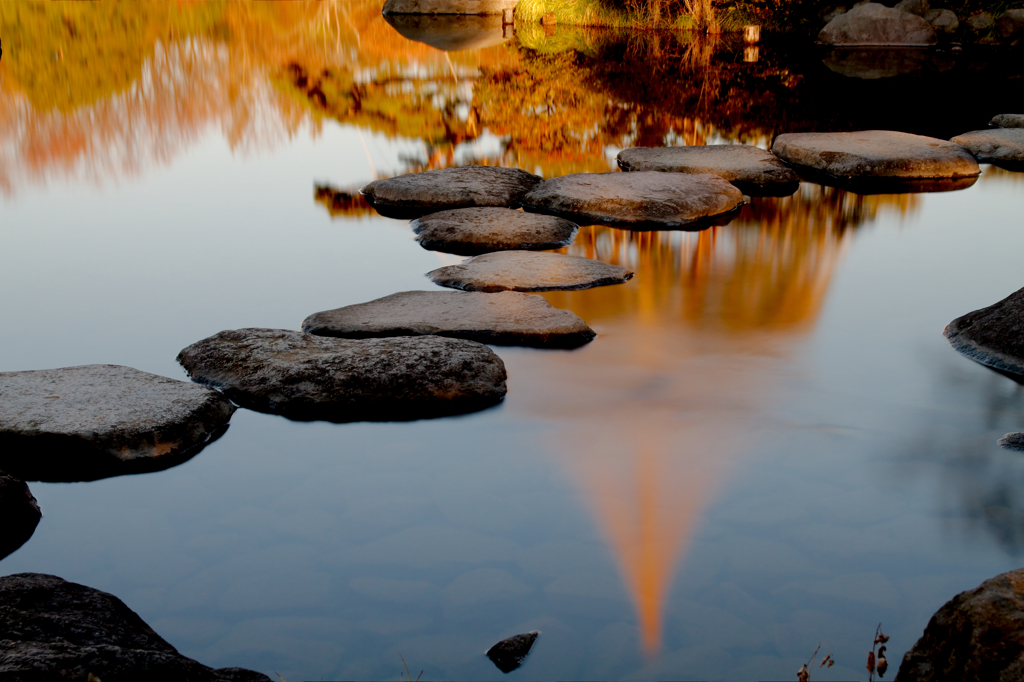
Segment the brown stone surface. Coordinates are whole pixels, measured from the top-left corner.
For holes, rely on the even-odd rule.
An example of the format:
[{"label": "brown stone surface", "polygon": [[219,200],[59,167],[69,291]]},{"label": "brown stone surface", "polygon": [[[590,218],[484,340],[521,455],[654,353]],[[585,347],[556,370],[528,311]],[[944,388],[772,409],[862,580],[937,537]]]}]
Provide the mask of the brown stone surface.
[{"label": "brown stone surface", "polygon": [[990,122],[991,125],[1003,128],[1024,128],[1024,114],[1001,114],[994,117]]},{"label": "brown stone surface", "polygon": [[936,32],[949,35],[955,33],[959,27],[959,20],[953,11],[946,9],[933,9],[923,15]]},{"label": "brown stone surface", "polygon": [[926,46],[934,44],[937,40],[935,31],[929,23],[920,16],[876,3],[869,2],[857,6],[833,19],[820,32],[817,39],[820,44],[839,46]]},{"label": "brown stone surface", "polygon": [[434,335],[465,339],[499,345],[570,348],[579,346],[593,339],[595,334],[582,319],[570,311],[554,308],[541,296],[514,292],[487,293],[456,291],[409,291],[398,293],[366,303],[348,306],[311,315],[301,324],[304,332],[325,336],[352,338]]},{"label": "brown stone surface", "polygon": [[895,9],[917,15],[924,17],[930,10],[930,4],[929,0],[902,0],[894,6]]},{"label": "brown stone surface", "polygon": [[412,228],[420,245],[427,249],[462,255],[472,255],[503,250],[552,250],[572,244],[579,227],[571,221],[556,217],[497,207],[479,207],[437,212],[413,221]]},{"label": "brown stone surface", "polygon": [[511,31],[503,31],[500,12],[492,15],[476,16],[441,14],[386,14],[384,18],[399,33],[407,39],[417,41],[447,52],[485,48],[500,44],[511,38]]},{"label": "brown stone surface", "polygon": [[180,463],[222,433],[235,408],[219,391],[117,365],[87,365],[67,368],[0,373],[0,469],[25,480],[60,481],[88,480],[121,474],[160,469]]},{"label": "brown stone surface", "polygon": [[470,15],[501,15],[504,9],[511,9],[515,7],[517,0],[386,0],[382,10],[382,14],[427,14]]},{"label": "brown stone surface", "polygon": [[33,534],[41,518],[41,511],[35,498],[24,481],[0,471],[0,543],[0,560],[19,549]]},{"label": "brown stone surface", "polygon": [[1012,40],[1020,38],[1024,33],[1024,8],[1006,10],[996,21],[996,27],[1000,37],[1006,40]]},{"label": "brown stone surface", "polygon": [[799,178],[794,171],[769,152],[750,145],[694,145],[670,147],[635,148],[622,150],[617,157],[618,164],[623,171],[651,171],[717,175],[728,181],[747,194],[792,194],[798,188]]},{"label": "brown stone surface", "polygon": [[966,314],[950,322],[943,334],[955,349],[982,364],[1001,371],[1024,376],[1024,288],[995,304]]},{"label": "brown stone surface", "polygon": [[973,131],[955,137],[950,140],[967,148],[979,161],[999,164],[1024,166],[1024,128],[996,128],[998,129]]},{"label": "brown stone surface", "polygon": [[1024,569],[1018,569],[985,581],[977,588],[960,593],[934,614],[917,643],[905,654],[896,677],[896,682],[1018,682],[1024,678]]},{"label": "brown stone surface", "polygon": [[564,217],[581,224],[605,224],[636,229],[670,229],[704,225],[734,210],[742,204],[742,193],[727,181],[716,175],[650,172],[630,172],[626,173],[579,173],[554,178],[543,182],[526,194],[521,201],[524,210]]},{"label": "brown stone surface", "polygon": [[386,421],[424,418],[474,411],[498,403],[506,394],[506,371],[500,358],[484,345],[471,341],[430,336],[366,339],[330,338],[288,330],[251,328],[223,331],[189,346],[179,353],[178,360],[194,380],[221,389],[238,404],[259,411],[273,413],[300,420],[320,419],[339,422],[363,420]]},{"label": "brown stone surface", "polygon": [[469,165],[407,174],[392,178],[377,180],[362,188],[361,192],[381,215],[397,218],[414,218],[443,210],[481,206],[493,206],[508,207],[516,204],[525,193],[543,180],[539,177],[516,168]]},{"label": "brown stone surface", "polygon": [[633,276],[633,272],[625,268],[586,258],[559,254],[515,251],[507,251],[486,254],[468,260],[461,264],[440,268],[428,273],[428,277],[439,285],[467,291],[498,292],[506,290],[526,292],[552,290],[576,290],[625,282]]}]

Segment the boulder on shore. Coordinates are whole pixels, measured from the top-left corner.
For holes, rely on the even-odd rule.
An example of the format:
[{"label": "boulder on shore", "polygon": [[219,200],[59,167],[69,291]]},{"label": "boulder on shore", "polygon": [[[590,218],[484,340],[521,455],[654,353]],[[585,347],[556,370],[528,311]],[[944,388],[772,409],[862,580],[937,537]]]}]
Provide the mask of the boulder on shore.
[{"label": "boulder on shore", "polygon": [[751,145],[724,145],[699,145],[624,149],[617,156],[617,163],[622,170],[627,172],[650,171],[716,175],[731,183],[746,194],[757,196],[789,196],[799,188],[799,176],[771,153]]},{"label": "boulder on shore", "polygon": [[298,420],[359,421],[393,421],[436,417],[479,410],[501,402],[506,392],[506,370],[500,358],[485,345],[471,341],[433,336],[360,339],[330,338],[288,330],[248,328],[221,332],[182,349],[177,359],[195,381],[219,388],[241,406]]},{"label": "boulder on shore", "polygon": [[930,23],[920,16],[894,8],[890,8],[878,3],[869,2],[857,6],[833,19],[820,32],[817,39],[818,44],[838,46],[928,46],[937,43],[937,36]]},{"label": "boulder on shore", "polygon": [[1018,376],[1024,376],[1024,289],[1020,289],[1006,298],[990,306],[965,314],[949,323],[943,333],[953,348],[983,365]]},{"label": "boulder on shore", "polygon": [[959,27],[959,20],[953,11],[946,9],[933,9],[923,15],[924,19],[933,27],[937,33],[942,33],[948,35],[954,34]]},{"label": "boulder on shore", "polygon": [[270,682],[270,678],[260,673],[239,668],[212,669],[182,655],[121,601],[113,595],[50,575],[34,573],[20,573],[0,578],[0,642],[3,646],[0,656],[0,679],[12,682],[47,682],[53,680],[83,681],[94,677],[106,682],[183,682]]},{"label": "boulder on shore", "polygon": [[481,255],[457,265],[443,267],[426,274],[432,281],[442,286],[469,291],[489,292],[510,291],[530,292],[553,290],[577,290],[606,285],[623,283],[635,274],[626,268],[587,258],[559,254],[516,251],[504,251]]},{"label": "boulder on shore", "polygon": [[1001,114],[996,116],[990,121],[990,125],[1002,128],[1024,128],[1024,114]]},{"label": "boulder on shore", "polygon": [[924,17],[931,10],[929,0],[902,0],[894,6],[894,9]]},{"label": "boulder on shore", "polygon": [[960,593],[933,615],[919,640],[904,656],[896,676],[896,682],[1014,682],[1024,679],[1024,568],[993,577],[974,589]]},{"label": "boulder on shore", "polygon": [[1006,10],[996,21],[996,28],[1000,36],[1005,40],[1012,40],[1020,38],[1024,35],[1024,8]]},{"label": "boulder on shore", "polygon": [[25,482],[0,471],[0,520],[0,560],[10,555],[31,538],[41,518],[41,511],[37,502]]},{"label": "boulder on shore", "polygon": [[467,339],[488,344],[560,348],[575,348],[592,340],[596,335],[581,318],[568,310],[554,308],[541,296],[507,291],[496,293],[453,291],[410,291],[398,293],[366,303],[352,305],[311,315],[301,324],[304,332],[325,336],[348,338],[373,338],[403,336],[434,335]]},{"label": "boulder on shore", "polygon": [[1024,128],[998,128],[986,130],[973,131],[955,137],[950,140],[967,148],[979,161],[1016,168],[1024,168]]},{"label": "boulder on shore", "polygon": [[510,207],[516,204],[524,194],[541,182],[542,178],[517,168],[470,165],[407,174],[392,178],[373,181],[360,190],[369,202],[381,215],[394,218],[409,219],[444,210],[482,206]]},{"label": "boulder on shore", "polygon": [[382,9],[383,15],[396,14],[429,14],[452,15],[501,15],[505,9],[514,9],[518,0],[386,0]]},{"label": "boulder on shore", "polygon": [[23,480],[56,481],[83,481],[168,468],[188,459],[223,433],[235,407],[218,391],[119,365],[87,365],[67,368],[0,373],[0,469]]},{"label": "boulder on shore", "polygon": [[419,244],[426,249],[468,256],[503,250],[550,250],[565,247],[572,243],[579,229],[575,223],[561,218],[498,207],[479,207],[436,212],[411,222]]}]

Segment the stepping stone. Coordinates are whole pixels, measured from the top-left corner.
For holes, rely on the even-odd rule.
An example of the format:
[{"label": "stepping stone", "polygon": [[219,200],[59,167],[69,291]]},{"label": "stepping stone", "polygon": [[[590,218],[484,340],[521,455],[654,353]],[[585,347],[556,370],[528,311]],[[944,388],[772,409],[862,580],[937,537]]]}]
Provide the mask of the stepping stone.
[{"label": "stepping stone", "polygon": [[486,346],[472,341],[434,336],[364,339],[329,338],[288,330],[248,328],[221,332],[182,349],[177,359],[195,381],[222,389],[238,405],[299,420],[321,419],[338,422],[407,420],[469,412],[496,404],[506,395],[506,370],[500,358]]},{"label": "stepping stone", "polygon": [[612,284],[622,283],[633,277],[635,273],[625,268],[586,258],[559,254],[516,251],[505,251],[481,255],[457,265],[443,267],[426,274],[432,281],[439,285],[462,290],[483,292],[514,291],[529,292],[553,290],[577,290]]},{"label": "stepping stone", "polygon": [[1001,128],[992,130],[982,130],[970,132],[952,138],[951,142],[964,146],[981,162],[986,162],[1024,170],[1024,128]]},{"label": "stepping stone", "polygon": [[540,633],[538,630],[527,633],[519,634],[500,641],[487,650],[484,654],[504,673],[509,673],[519,668],[525,660]]},{"label": "stepping stone", "polygon": [[53,481],[84,481],[124,474],[164,469],[185,461],[222,434],[235,408],[219,391],[117,365],[87,365],[67,368],[0,373],[0,469],[23,480]]},{"label": "stepping stone", "polygon": [[990,121],[990,125],[1002,128],[1024,128],[1024,114],[1001,114],[996,116]]},{"label": "stepping stone", "polygon": [[845,46],[928,46],[937,43],[937,35],[930,23],[920,16],[876,3],[869,2],[855,7],[831,20],[819,33],[817,42],[822,45]]},{"label": "stepping stone", "polygon": [[603,224],[634,229],[701,229],[728,215],[741,205],[743,195],[737,188],[717,175],[649,172],[572,174],[544,181],[524,196],[520,202],[526,211],[564,217],[580,224]]},{"label": "stepping stone", "polygon": [[488,344],[564,348],[575,348],[592,340],[596,335],[583,320],[570,311],[554,308],[543,298],[536,295],[512,292],[489,293],[454,291],[410,291],[398,293],[366,303],[348,306],[311,315],[301,324],[304,332],[324,336],[350,338],[367,338],[432,335],[466,339]]},{"label": "stepping stone", "polygon": [[799,176],[775,156],[769,152],[750,145],[694,145],[688,146],[625,149],[618,154],[617,163],[623,171],[652,171],[718,175],[731,183],[746,194],[757,196],[789,196],[799,188]]},{"label": "stepping stone", "polygon": [[427,215],[413,222],[412,227],[420,245],[427,249],[460,255],[471,255],[504,250],[548,250],[561,248],[572,244],[579,227],[574,223],[561,218],[496,207],[480,207],[443,211]]},{"label": "stepping stone", "polygon": [[377,180],[368,184],[360,191],[380,214],[387,217],[409,219],[444,210],[482,206],[508,207],[518,202],[525,193],[542,181],[540,177],[519,169],[471,165],[407,174],[393,178]]},{"label": "stepping stone", "polygon": [[1001,372],[1024,377],[1024,288],[995,304],[966,314],[949,323],[943,333],[953,348],[980,363]]},{"label": "stepping stone", "polygon": [[977,162],[967,150],[952,142],[894,131],[863,131],[844,133],[806,133],[784,134],[777,137],[771,151],[788,163],[797,166],[800,173],[824,184],[841,184],[834,181],[845,181],[850,190],[865,193],[876,191],[941,191],[947,189],[960,189],[973,183],[980,172]]},{"label": "stepping stone", "polygon": [[0,518],[3,522],[0,526],[0,560],[19,549],[33,534],[41,518],[41,511],[35,498],[24,481],[0,471]]}]

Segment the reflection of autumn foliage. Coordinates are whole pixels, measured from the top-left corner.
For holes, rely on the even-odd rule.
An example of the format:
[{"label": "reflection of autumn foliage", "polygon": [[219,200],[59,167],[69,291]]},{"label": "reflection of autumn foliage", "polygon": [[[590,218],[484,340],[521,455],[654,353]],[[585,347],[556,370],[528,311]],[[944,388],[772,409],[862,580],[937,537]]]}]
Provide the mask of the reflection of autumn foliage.
[{"label": "reflection of autumn foliage", "polygon": [[314,188],[314,199],[323,205],[332,217],[341,216],[352,216],[377,215],[375,209],[368,203],[363,195],[359,193],[358,189],[340,190],[329,186],[319,185]]}]

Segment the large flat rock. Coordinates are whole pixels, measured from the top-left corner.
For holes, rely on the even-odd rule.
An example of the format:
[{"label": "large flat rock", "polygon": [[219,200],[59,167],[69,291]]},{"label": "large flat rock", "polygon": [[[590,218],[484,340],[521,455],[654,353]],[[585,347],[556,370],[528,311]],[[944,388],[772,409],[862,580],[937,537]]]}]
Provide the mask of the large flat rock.
[{"label": "large flat rock", "polygon": [[678,229],[707,227],[715,220],[729,215],[742,204],[743,193],[719,175],[671,173],[643,171],[624,173],[582,173],[563,176],[544,181],[521,198],[523,210],[563,217],[581,224],[603,224],[634,229]]},{"label": "large flat rock", "polygon": [[1002,128],[1024,128],[1024,114],[1001,114],[996,116],[990,121],[990,125]]},{"label": "large flat rock", "polygon": [[182,655],[114,595],[50,575],[34,573],[20,573],[0,578],[0,642],[4,643],[0,657],[0,679],[15,682],[41,682],[54,680],[85,681],[94,677],[106,682],[258,682],[270,682],[270,678],[260,673],[239,668],[212,669]]},{"label": "large flat rock", "polygon": [[626,268],[586,258],[559,254],[516,251],[505,251],[481,255],[457,265],[443,267],[428,273],[428,277],[439,285],[462,290],[484,292],[513,291],[528,292],[552,290],[579,290],[605,285],[623,283],[636,274]]},{"label": "large flat rock", "polygon": [[943,333],[953,348],[982,364],[1000,371],[1024,377],[1024,288],[993,305],[965,314],[949,323]]},{"label": "large flat rock", "polygon": [[365,420],[383,421],[416,419],[469,412],[496,404],[506,395],[506,371],[501,359],[486,346],[472,341],[431,336],[367,339],[330,338],[288,330],[254,328],[223,331],[189,346],[180,352],[177,359],[194,380],[221,389],[239,405],[300,420],[320,419],[339,422]]},{"label": "large flat rock", "polygon": [[820,44],[838,46],[928,46],[937,43],[937,36],[931,24],[920,16],[876,3],[869,2],[857,6],[831,20],[820,32],[817,39]]},{"label": "large flat rock", "polygon": [[450,209],[484,206],[510,207],[517,203],[529,190],[542,181],[540,177],[516,168],[469,165],[407,174],[397,177],[372,181],[360,191],[381,215],[396,218],[416,218],[427,214]]},{"label": "large flat rock", "polygon": [[311,315],[302,324],[303,331],[317,335],[348,338],[369,338],[432,335],[467,339],[483,343],[542,347],[573,348],[587,343],[596,336],[586,323],[571,311],[553,308],[544,298],[536,295],[508,291],[497,293],[454,291],[409,291],[398,293],[366,303],[348,306]]},{"label": "large flat rock", "polygon": [[514,9],[517,0],[387,0],[384,5],[382,11],[384,15],[397,14],[430,14],[453,15],[501,15],[504,9]]},{"label": "large flat rock", "polygon": [[622,150],[617,157],[617,163],[622,170],[628,172],[651,171],[717,175],[731,183],[746,194],[755,195],[787,196],[795,192],[799,185],[799,176],[771,153],[750,145],[695,145],[671,147],[633,148]]},{"label": "large flat rock", "polygon": [[163,469],[184,461],[222,433],[235,408],[219,391],[117,365],[87,365],[67,368],[0,373],[0,469],[25,480],[56,481],[92,480],[109,476]]},{"label": "large flat rock", "polygon": [[999,129],[973,131],[952,138],[951,142],[965,146],[979,161],[1012,167],[1024,167],[1024,128],[997,128]]},{"label": "large flat rock", "polygon": [[450,52],[490,47],[507,41],[512,34],[512,30],[504,30],[500,12],[492,15],[476,16],[441,14],[385,14],[385,20],[400,34],[405,38],[426,44],[443,51]]},{"label": "large flat rock", "polygon": [[3,521],[0,525],[0,560],[19,549],[33,534],[41,518],[41,511],[35,498],[24,481],[0,471],[0,517]]},{"label": "large flat rock", "polygon": [[479,207],[436,212],[413,221],[412,228],[420,245],[427,249],[462,255],[471,255],[504,250],[548,250],[561,248],[572,244],[578,230],[578,225],[562,218],[497,207]]}]

